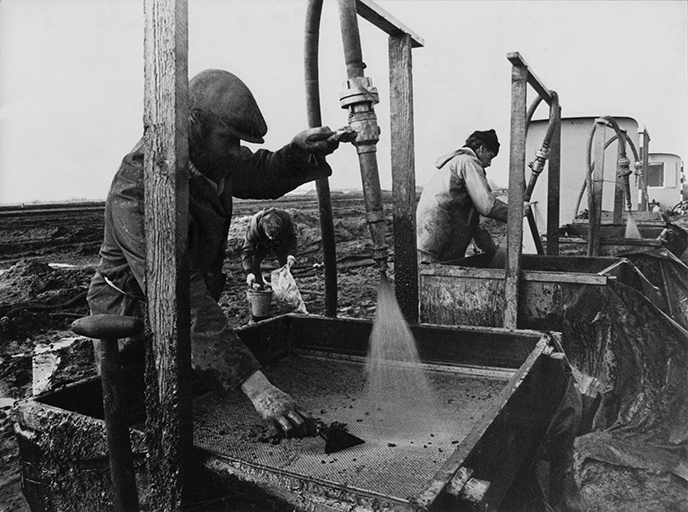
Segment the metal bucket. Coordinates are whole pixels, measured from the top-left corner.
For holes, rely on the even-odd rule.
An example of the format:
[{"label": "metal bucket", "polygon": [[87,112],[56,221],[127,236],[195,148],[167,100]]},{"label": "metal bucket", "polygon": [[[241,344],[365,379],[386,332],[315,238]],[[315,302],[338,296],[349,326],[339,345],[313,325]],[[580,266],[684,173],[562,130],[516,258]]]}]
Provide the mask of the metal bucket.
[{"label": "metal bucket", "polygon": [[255,290],[249,289],[247,292],[247,298],[251,309],[251,313],[254,318],[264,318],[269,316],[272,297],[272,290]]}]

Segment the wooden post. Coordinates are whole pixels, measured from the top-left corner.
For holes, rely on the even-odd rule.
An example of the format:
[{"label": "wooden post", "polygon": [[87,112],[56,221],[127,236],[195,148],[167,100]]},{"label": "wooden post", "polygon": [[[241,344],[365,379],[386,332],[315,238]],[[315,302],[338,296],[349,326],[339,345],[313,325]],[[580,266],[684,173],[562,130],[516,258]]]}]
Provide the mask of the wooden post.
[{"label": "wooden post", "polygon": [[588,221],[589,225],[588,236],[588,244],[587,255],[590,257],[600,255],[600,241],[604,169],[605,165],[606,121],[602,119],[595,120],[596,126],[594,144],[594,170],[590,178],[591,182],[588,191]]},{"label": "wooden post", "polygon": [[507,265],[505,273],[505,291],[506,307],[504,313],[504,328],[517,329],[518,311],[518,297],[523,234],[523,203],[525,184],[525,156],[526,128],[526,91],[528,75],[528,67],[519,63],[513,62],[511,80],[512,84],[509,171],[509,188],[508,192],[509,204],[507,227]]},{"label": "wooden post", "polygon": [[619,130],[617,133],[617,142],[618,148],[616,164],[615,181],[614,203],[612,220],[613,224],[623,224],[624,199],[625,197],[625,181],[624,176],[619,175],[618,171],[620,167],[620,160],[622,156],[625,156],[626,134],[626,130],[619,128],[618,125],[614,125]]},{"label": "wooden post", "polygon": [[176,511],[181,509],[184,474],[183,468],[190,455],[192,444],[192,426],[190,394],[190,371],[188,233],[188,10],[187,0],[144,0],[145,19],[144,56],[145,93],[144,112],[144,131],[146,150],[144,163],[145,189],[146,283],[148,318],[146,382],[148,472],[151,488],[148,506],[150,510]]},{"label": "wooden post", "polygon": [[415,324],[418,320],[418,283],[415,212],[416,208],[416,199],[413,106],[412,73],[412,37],[408,34],[389,37],[391,145],[391,162],[393,186],[393,216],[395,291],[397,300],[406,320]]},{"label": "wooden post", "polygon": [[550,143],[550,153],[548,163],[548,181],[547,204],[547,240],[546,253],[549,255],[559,255],[559,249],[560,206],[560,185],[561,163],[561,107],[559,107],[556,116],[557,123],[554,129]]},{"label": "wooden post", "polygon": [[642,180],[639,180],[640,197],[641,196],[639,208],[640,211],[647,211],[649,207],[647,199],[648,199],[647,190],[647,184],[649,165],[649,149],[650,137],[646,128],[644,128],[642,134],[642,139],[643,143],[642,148]]}]

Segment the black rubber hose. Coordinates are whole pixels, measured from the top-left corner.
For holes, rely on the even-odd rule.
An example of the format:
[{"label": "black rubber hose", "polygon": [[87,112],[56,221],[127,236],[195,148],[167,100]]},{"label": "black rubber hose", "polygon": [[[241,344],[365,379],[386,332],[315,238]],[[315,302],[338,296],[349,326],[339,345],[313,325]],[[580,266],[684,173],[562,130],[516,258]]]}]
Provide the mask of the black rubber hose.
[{"label": "black rubber hose", "polygon": [[[304,50],[305,58],[304,66],[305,72],[306,99],[308,123],[310,128],[322,126],[319,86],[319,69],[318,64],[319,42],[319,32],[323,0],[309,0],[306,17]],[[333,220],[331,197],[328,178],[316,179],[316,189],[318,197],[325,277],[325,315],[329,317],[336,317],[337,311],[337,280],[336,247]]]}]

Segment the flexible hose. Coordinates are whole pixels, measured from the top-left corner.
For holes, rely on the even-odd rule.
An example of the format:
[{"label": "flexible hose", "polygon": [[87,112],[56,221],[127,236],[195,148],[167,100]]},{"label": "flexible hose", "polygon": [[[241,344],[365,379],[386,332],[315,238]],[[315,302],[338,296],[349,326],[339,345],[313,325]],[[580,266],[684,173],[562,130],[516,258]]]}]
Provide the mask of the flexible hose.
[{"label": "flexible hose", "polygon": [[[592,161],[592,148],[593,138],[596,131],[596,124],[594,122],[587,141],[586,152],[586,161],[587,173],[580,190],[574,211],[576,216],[580,206],[583,195],[585,192],[594,170],[594,164]],[[615,120],[609,116],[600,118],[607,120],[611,119],[613,122],[612,127],[615,127],[615,135],[606,141],[604,148],[606,150],[611,144],[619,139],[619,134],[623,133],[622,141],[619,145],[619,156],[626,158],[625,144],[627,143],[630,147],[636,162],[640,160],[637,150],[633,142],[619,127]],[[633,209],[630,200],[630,183],[626,180],[628,206],[628,210]]]},{"label": "flexible hose", "polygon": [[[319,34],[323,0],[310,0],[307,7],[305,30],[304,51],[304,64],[308,126],[312,128],[322,126],[320,97],[319,90],[319,69],[318,65],[319,43]],[[323,261],[325,276],[325,316],[336,317],[337,309],[337,281],[336,248],[330,190],[328,177],[316,180],[316,188],[319,205],[320,223],[323,248]]]},{"label": "flexible hose", "polygon": [[[625,186],[618,187],[619,166],[630,163],[626,156],[626,135],[612,116],[603,116],[595,119],[587,144],[587,166],[586,181],[588,189],[588,247],[587,252],[588,256],[597,256],[599,249],[599,241],[595,239],[600,236],[602,188],[598,192],[593,189],[593,178],[592,145],[598,122],[603,121],[614,129],[617,137],[618,144],[617,167],[617,176],[614,203],[614,223],[620,223],[622,219],[623,197],[626,189],[630,198],[630,185],[627,173],[624,177]],[[604,144],[601,158],[604,159],[604,153],[610,142]],[[630,212],[630,199],[628,202]]]},{"label": "flexible hose", "polygon": [[[530,164],[532,171],[529,181],[524,194],[524,201],[530,201],[535,185],[549,155],[549,149],[554,130],[560,123],[559,113],[559,104],[557,92],[549,91],[552,97],[548,125],[541,147],[536,153],[536,160]],[[544,250],[535,218],[532,209],[528,211],[527,219],[538,254],[544,254]],[[526,119],[526,134],[535,111],[542,100],[542,96],[538,96],[532,103],[527,113]]]}]

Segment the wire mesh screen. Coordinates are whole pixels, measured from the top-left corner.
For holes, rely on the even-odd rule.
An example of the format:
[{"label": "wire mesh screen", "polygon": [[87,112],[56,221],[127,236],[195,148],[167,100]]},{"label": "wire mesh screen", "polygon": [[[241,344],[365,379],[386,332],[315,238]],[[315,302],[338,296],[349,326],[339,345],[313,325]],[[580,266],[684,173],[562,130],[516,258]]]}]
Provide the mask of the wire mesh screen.
[{"label": "wire mesh screen", "polygon": [[281,439],[277,443],[271,435],[272,431],[260,420],[248,399],[239,392],[221,399],[210,393],[198,398],[194,404],[195,446],[227,456],[300,475],[305,478],[331,482],[399,499],[405,499],[419,494],[442,465],[463,440],[485,410],[506,385],[505,380],[466,376],[447,371],[426,371],[432,394],[432,406],[424,407],[416,402],[410,406],[402,400],[397,404],[381,403],[368,393],[364,363],[299,355],[293,355],[263,370],[273,383],[296,398],[312,415],[327,424],[334,422],[343,423],[351,434],[363,439],[366,443],[325,455],[325,440],[319,437],[302,439]]}]

